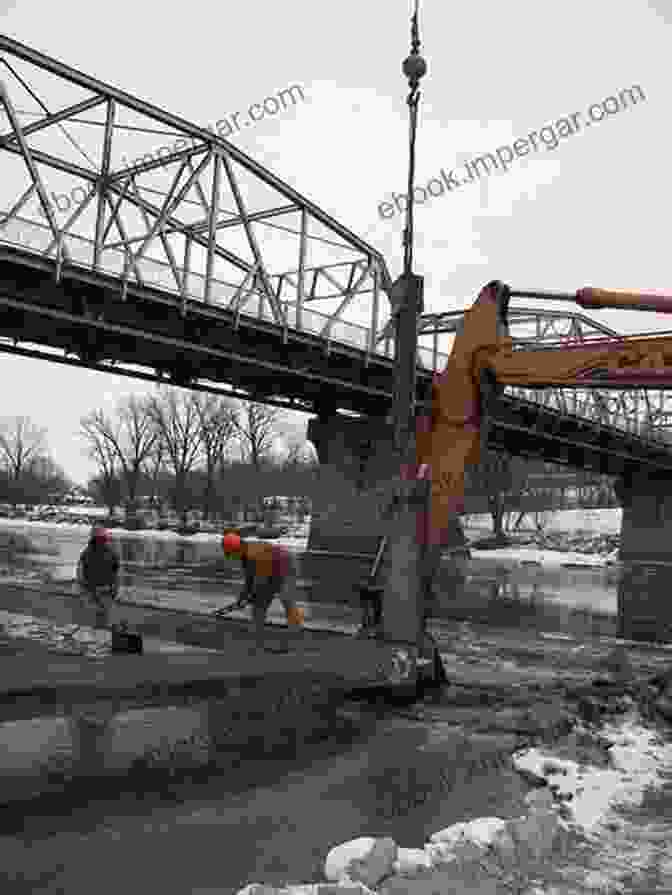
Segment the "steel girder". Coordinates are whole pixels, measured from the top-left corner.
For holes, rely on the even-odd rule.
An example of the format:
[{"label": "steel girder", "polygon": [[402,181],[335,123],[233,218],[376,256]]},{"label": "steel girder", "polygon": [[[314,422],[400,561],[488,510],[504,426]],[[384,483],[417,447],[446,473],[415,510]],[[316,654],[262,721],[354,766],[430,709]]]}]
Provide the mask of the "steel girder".
[{"label": "steel girder", "polygon": [[[119,275],[121,294],[126,297],[129,282],[169,290],[186,300],[196,300],[323,336],[325,340],[362,341],[362,327],[345,322],[342,315],[353,302],[369,301],[371,318],[363,348],[372,352],[391,281],[384,259],[376,250],[210,128],[199,127],[77,71],[14,40],[0,35],[0,61],[4,83],[0,89],[0,239],[63,262]],[[339,302],[335,312],[318,315],[308,304],[328,300]],[[161,137],[174,145],[155,148]],[[32,215],[27,204],[34,198],[37,203]]]}]

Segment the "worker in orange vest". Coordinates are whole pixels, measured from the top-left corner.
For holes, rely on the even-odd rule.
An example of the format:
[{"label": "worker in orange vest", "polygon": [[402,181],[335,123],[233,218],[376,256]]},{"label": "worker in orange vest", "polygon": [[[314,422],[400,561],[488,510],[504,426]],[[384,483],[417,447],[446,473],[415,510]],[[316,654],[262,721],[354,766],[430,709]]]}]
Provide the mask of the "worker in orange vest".
[{"label": "worker in orange vest", "polygon": [[[265,625],[268,609],[275,598],[279,599],[284,607],[289,625],[301,627],[304,619],[302,611],[287,593],[288,584],[295,575],[295,564],[292,556],[288,550],[282,546],[260,542],[247,543],[238,532],[227,532],[222,539],[222,549],[227,558],[240,559],[245,577],[245,584],[237,605],[252,604],[252,614],[254,622],[257,649],[265,649]],[[288,649],[285,645],[281,651],[286,653]]]}]

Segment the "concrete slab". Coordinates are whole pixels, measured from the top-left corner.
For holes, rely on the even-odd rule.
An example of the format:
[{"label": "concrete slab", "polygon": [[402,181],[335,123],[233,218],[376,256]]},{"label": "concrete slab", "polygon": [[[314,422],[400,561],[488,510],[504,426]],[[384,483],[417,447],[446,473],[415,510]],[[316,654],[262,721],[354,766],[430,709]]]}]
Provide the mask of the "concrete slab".
[{"label": "concrete slab", "polygon": [[[260,688],[267,679],[310,682],[317,688],[331,692],[341,692],[383,683],[392,670],[390,649],[384,645],[341,637],[313,638],[312,632],[290,638],[287,653],[255,652],[250,627],[218,624],[220,650],[197,648],[147,637],[145,655],[114,655],[91,658],[58,655],[37,644],[19,640],[6,643],[0,654],[0,720],[14,720],[68,710],[74,706],[110,700],[116,705],[179,705],[190,701],[224,695],[228,690],[256,684]],[[288,639],[279,634],[270,642]]]},{"label": "concrete slab", "polygon": [[3,642],[0,652],[0,788],[3,804],[24,803],[47,797],[69,798],[74,785],[93,793],[98,786],[133,778],[135,786],[185,769],[207,772],[231,765],[231,755],[265,755],[318,735],[330,725],[347,691],[382,681],[390,672],[385,660],[390,648],[341,638],[315,643],[307,634],[285,654],[251,651],[251,640],[230,629],[222,651],[194,649],[150,639],[145,655],[112,655],[94,659],[54,654],[41,644],[17,640]]}]

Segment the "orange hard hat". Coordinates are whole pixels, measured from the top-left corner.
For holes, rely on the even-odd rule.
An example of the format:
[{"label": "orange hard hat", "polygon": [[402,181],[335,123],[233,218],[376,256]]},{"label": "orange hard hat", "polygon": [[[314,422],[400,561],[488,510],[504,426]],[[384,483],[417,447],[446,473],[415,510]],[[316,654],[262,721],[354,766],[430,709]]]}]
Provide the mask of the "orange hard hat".
[{"label": "orange hard hat", "polygon": [[224,535],[222,539],[222,548],[225,554],[234,554],[239,552],[241,547],[241,539],[239,534],[231,532]]}]

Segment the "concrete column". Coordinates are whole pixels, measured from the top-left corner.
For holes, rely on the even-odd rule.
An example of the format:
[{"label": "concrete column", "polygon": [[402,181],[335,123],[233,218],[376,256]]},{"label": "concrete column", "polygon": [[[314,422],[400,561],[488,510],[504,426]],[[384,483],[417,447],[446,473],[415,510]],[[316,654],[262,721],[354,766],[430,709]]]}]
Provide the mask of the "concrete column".
[{"label": "concrete column", "polygon": [[628,639],[664,642],[672,642],[672,477],[643,473],[633,474],[618,482],[615,489],[623,509],[619,558],[623,564],[618,591],[618,607],[619,635]]},{"label": "concrete column", "polygon": [[[396,462],[393,451],[393,429],[383,418],[354,419],[326,413],[309,422],[307,437],[315,446],[320,463],[319,481],[314,498],[308,549],[342,553],[370,554],[371,560],[359,559],[307,557],[304,574],[315,582],[314,597],[328,602],[357,604],[359,584],[367,577],[381,536],[386,533],[390,523],[384,514],[389,504],[391,483],[396,470]],[[461,527],[457,523],[453,536],[447,540],[447,546],[461,546],[463,542]],[[446,568],[450,563],[444,563],[442,578],[449,578],[451,591],[455,586],[455,570]]]},{"label": "concrete column", "polygon": [[[382,516],[389,485],[384,473],[391,470],[391,429],[382,419],[352,419],[335,415],[311,420],[308,427],[308,439],[314,444],[320,463],[318,484],[314,494],[308,550],[350,554],[375,555],[383,523]],[[356,604],[359,583],[367,577],[372,560],[341,557],[328,558],[312,556],[308,553],[303,574],[314,582],[314,598],[327,602]]]}]

